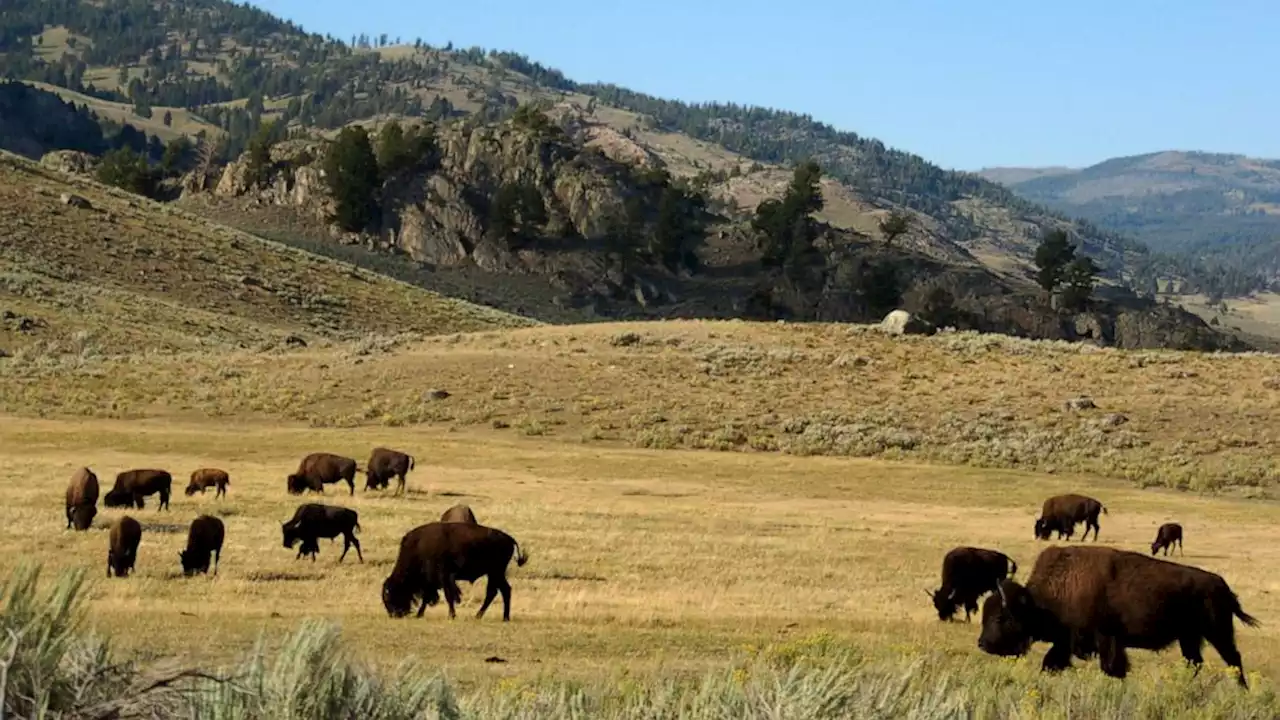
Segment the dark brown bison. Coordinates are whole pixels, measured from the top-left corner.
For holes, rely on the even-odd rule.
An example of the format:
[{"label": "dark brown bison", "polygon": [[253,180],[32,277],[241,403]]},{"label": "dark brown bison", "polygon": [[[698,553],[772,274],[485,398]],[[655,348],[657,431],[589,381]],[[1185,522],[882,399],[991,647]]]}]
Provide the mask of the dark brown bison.
[{"label": "dark brown bison", "polygon": [[1238,669],[1240,685],[1247,685],[1234,637],[1233,615],[1252,627],[1259,622],[1244,612],[1237,598],[1221,576],[1204,570],[1115,548],[1077,546],[1046,548],[1039,556],[1025,587],[1007,579],[984,601],[979,646],[985,652],[1002,656],[1023,656],[1035,640],[1052,644],[1043,660],[1042,670],[1054,672],[1070,667],[1072,655],[1085,660],[1098,653],[1103,673],[1122,679],[1128,672],[1127,648],[1160,650],[1178,641],[1185,660],[1200,668],[1202,641],[1208,640],[1228,666]]},{"label": "dark brown bison", "polygon": [[132,505],[139,509],[144,509],[144,497],[158,493],[160,498],[158,509],[168,509],[172,482],[171,474],[165,470],[151,469],[135,469],[119,473],[116,477],[114,487],[104,495],[104,505],[108,507],[127,507]]},{"label": "dark brown bison", "polygon": [[442,514],[440,522],[456,522],[474,524],[478,524],[474,514],[470,508],[464,504],[458,504],[448,509]]},{"label": "dark brown bison", "polygon": [[474,524],[433,522],[414,528],[403,536],[395,566],[384,582],[382,596],[387,613],[393,617],[402,617],[410,612],[415,598],[422,601],[416,616],[422,617],[427,606],[437,604],[442,590],[448,605],[450,618],[455,618],[455,606],[460,599],[459,580],[471,582],[487,575],[486,596],[476,616],[481,617],[500,591],[503,601],[503,622],[510,620],[511,587],[506,578],[506,570],[514,552],[518,566],[523,566],[529,559],[511,536],[500,530]]},{"label": "dark brown bison", "polygon": [[354,494],[354,477],[358,469],[355,459],[324,452],[310,454],[303,458],[296,472],[287,477],[287,489],[292,494],[299,494],[308,490],[323,494],[323,485],[345,481],[349,487],[350,495]]},{"label": "dark brown bison", "polygon": [[125,514],[111,526],[108,539],[109,545],[107,557],[107,577],[112,577],[113,572],[116,577],[125,577],[133,570],[136,560],[137,549],[139,545],[142,531],[141,525],[135,519]]},{"label": "dark brown bison", "polygon": [[290,520],[282,524],[283,541],[284,547],[292,549],[295,543],[301,543],[295,560],[306,554],[310,554],[314,563],[319,547],[316,539],[323,537],[333,539],[342,534],[344,541],[344,549],[339,559],[341,563],[351,546],[356,549],[359,560],[363,562],[359,540],[355,536],[355,531],[360,528],[357,512],[348,508],[312,503],[307,503],[299,506]]},{"label": "dark brown bison", "polygon": [[191,496],[198,492],[203,495],[208,487],[216,487],[215,498],[226,496],[226,489],[229,484],[229,476],[226,471],[214,468],[201,468],[192,472],[189,483],[185,490],[186,496]]},{"label": "dark brown bison", "polygon": [[970,621],[970,616],[978,611],[977,599],[986,592],[995,592],[1000,581],[1015,574],[1017,567],[1016,562],[1003,553],[992,550],[970,547],[957,547],[945,554],[942,566],[942,583],[940,588],[932,593],[925,591],[931,598],[940,620],[946,621],[951,619],[958,607],[963,606],[966,613],[966,622]]},{"label": "dark brown bison", "polygon": [[1151,549],[1151,554],[1155,555],[1160,549],[1164,549],[1166,557],[1168,555],[1171,547],[1176,543],[1180,554],[1182,554],[1182,544],[1183,530],[1181,525],[1177,523],[1165,523],[1158,528],[1156,539],[1152,544]]},{"label": "dark brown bison", "polygon": [[386,448],[378,447],[373,450],[366,466],[366,489],[373,489],[386,488],[393,477],[398,480],[396,495],[405,491],[406,473],[414,468],[415,462],[413,457],[402,452]]},{"label": "dark brown bison", "polygon": [[99,496],[99,485],[97,476],[88,467],[82,467],[74,473],[66,490],[65,499],[65,507],[68,529],[74,525],[75,529],[81,531],[86,530],[90,527],[97,512],[96,504]]},{"label": "dark brown bison", "polygon": [[1048,498],[1043,504],[1041,516],[1035,520],[1034,532],[1037,539],[1048,540],[1052,532],[1057,531],[1059,538],[1065,537],[1069,539],[1074,535],[1076,523],[1084,522],[1086,527],[1082,541],[1088,538],[1090,528],[1094,533],[1094,540],[1097,540],[1100,527],[1098,521],[1099,513],[1107,514],[1107,510],[1098,500],[1077,494],[1066,494]]},{"label": "dark brown bison", "polygon": [[207,574],[209,570],[211,552],[213,556],[214,576],[216,574],[225,535],[225,528],[221,519],[207,515],[201,515],[193,520],[189,529],[186,549],[179,553],[184,575],[190,576],[198,572]]}]

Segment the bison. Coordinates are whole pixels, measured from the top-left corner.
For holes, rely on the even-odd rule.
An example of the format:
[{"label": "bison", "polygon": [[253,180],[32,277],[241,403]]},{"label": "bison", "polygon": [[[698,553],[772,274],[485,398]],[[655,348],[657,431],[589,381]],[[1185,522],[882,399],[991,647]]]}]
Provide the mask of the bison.
[{"label": "bison", "polygon": [[186,496],[191,496],[198,492],[203,495],[208,487],[216,487],[215,499],[226,495],[226,489],[229,484],[229,476],[226,471],[214,468],[201,468],[192,472],[189,483],[185,490]]},{"label": "bison", "polygon": [[127,507],[132,505],[139,509],[144,509],[144,496],[158,493],[160,498],[158,509],[168,509],[172,479],[168,471],[156,469],[135,469],[119,473],[116,477],[114,487],[104,495],[104,505],[108,507]]},{"label": "bison", "polygon": [[498,593],[502,594],[504,623],[510,620],[511,587],[506,578],[506,570],[514,552],[518,566],[523,566],[529,559],[511,536],[501,530],[473,524],[432,522],[412,529],[403,536],[395,566],[383,584],[382,597],[386,611],[393,617],[402,617],[410,613],[414,599],[422,600],[416,616],[422,617],[427,606],[437,604],[442,590],[448,605],[450,618],[455,618],[455,606],[461,597],[457,580],[472,582],[487,575],[486,596],[475,617],[481,618]]},{"label": "bison", "polygon": [[189,529],[186,549],[179,553],[184,575],[190,576],[198,572],[208,574],[211,554],[213,554],[214,576],[216,574],[225,535],[225,528],[221,519],[207,515],[201,515],[193,520]]},{"label": "bison", "polygon": [[1203,640],[1208,640],[1229,667],[1236,668],[1240,685],[1247,686],[1234,636],[1233,615],[1254,628],[1260,623],[1245,612],[1222,576],[1201,569],[1110,547],[1051,547],[1040,553],[1025,587],[1007,579],[984,601],[979,649],[998,656],[1023,656],[1034,641],[1052,644],[1042,662],[1042,670],[1056,672],[1071,666],[1071,655],[1086,660],[1098,653],[1103,673],[1123,679],[1128,671],[1127,648],[1161,650],[1178,641],[1184,658],[1198,669],[1203,661],[1201,651]]},{"label": "bison", "polygon": [[925,591],[931,598],[940,620],[949,621],[959,606],[963,606],[966,613],[966,622],[970,621],[971,615],[978,612],[977,599],[986,592],[994,592],[1000,581],[1015,574],[1017,566],[1015,561],[1003,553],[988,549],[969,547],[957,547],[945,554],[942,566],[942,583],[940,588],[932,593]]},{"label": "bison", "polygon": [[1077,494],[1065,494],[1052,497],[1044,501],[1040,517],[1035,520],[1034,531],[1036,539],[1048,540],[1052,532],[1057,531],[1059,538],[1065,537],[1069,539],[1073,536],[1076,524],[1084,521],[1086,528],[1082,540],[1087,540],[1090,528],[1094,533],[1094,540],[1098,540],[1098,532],[1100,528],[1098,521],[1099,513],[1107,514],[1107,509],[1098,500]]},{"label": "bison", "polygon": [[464,504],[458,504],[448,509],[442,514],[440,522],[446,523],[453,522],[474,524],[478,524],[474,514],[470,508]]},{"label": "bison", "polygon": [[1166,557],[1168,555],[1171,547],[1176,543],[1180,554],[1182,554],[1182,544],[1183,530],[1181,525],[1177,523],[1165,523],[1158,528],[1156,539],[1152,544],[1151,549],[1151,554],[1155,555],[1160,549],[1164,549]]},{"label": "bison", "polygon": [[366,466],[366,489],[376,489],[388,487],[391,478],[395,477],[398,481],[396,494],[404,493],[407,472],[415,468],[415,462],[413,457],[402,452],[386,448],[378,447],[373,450]]},{"label": "bison", "polygon": [[355,459],[325,452],[311,453],[303,458],[296,472],[287,477],[287,489],[292,494],[300,494],[307,490],[323,494],[323,485],[345,481],[349,488],[350,494],[354,495],[354,477],[358,469]]},{"label": "bison", "polygon": [[97,476],[88,467],[82,467],[74,473],[66,490],[65,499],[65,509],[68,529],[74,525],[75,529],[81,531],[86,530],[90,527],[97,512],[96,504],[99,496],[99,485]]},{"label": "bison", "polygon": [[300,558],[303,554],[310,554],[314,563],[319,548],[316,540],[321,537],[333,539],[342,534],[344,541],[344,549],[339,559],[341,563],[351,546],[356,549],[359,560],[363,562],[360,544],[354,533],[360,528],[357,512],[348,508],[311,503],[307,503],[299,506],[290,520],[282,524],[283,546],[291,549],[295,543],[301,542],[296,559]]},{"label": "bison", "polygon": [[111,526],[108,539],[109,545],[107,557],[107,577],[112,577],[113,573],[117,577],[125,577],[133,570],[142,531],[141,525],[132,517],[124,515]]}]

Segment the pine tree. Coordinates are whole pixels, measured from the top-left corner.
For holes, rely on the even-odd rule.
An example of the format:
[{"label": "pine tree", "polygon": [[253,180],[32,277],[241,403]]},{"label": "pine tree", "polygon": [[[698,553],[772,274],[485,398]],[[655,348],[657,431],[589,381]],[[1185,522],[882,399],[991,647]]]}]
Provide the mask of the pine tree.
[{"label": "pine tree", "polygon": [[363,127],[350,126],[343,129],[329,149],[324,161],[325,178],[335,200],[336,210],[332,220],[345,230],[351,232],[361,232],[370,228],[381,218],[378,194],[380,183],[378,163],[367,133]]}]

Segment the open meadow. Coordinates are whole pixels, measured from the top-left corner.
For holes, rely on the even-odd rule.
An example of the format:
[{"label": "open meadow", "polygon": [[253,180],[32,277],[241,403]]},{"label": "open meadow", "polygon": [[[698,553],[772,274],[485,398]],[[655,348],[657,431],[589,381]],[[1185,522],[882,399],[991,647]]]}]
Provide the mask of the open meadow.
[{"label": "open meadow", "polygon": [[[1263,717],[1280,712],[1280,581],[1271,451],[1274,357],[1123,352],[965,335],[897,339],[846,327],[694,322],[525,329],[430,338],[376,338],[291,351],[50,356],[20,355],[0,363],[0,495],[1,575],[32,559],[52,570],[84,566],[92,577],[87,622],[125,650],[157,653],[205,667],[234,662],[261,636],[274,647],[308,617],[337,621],[354,656],[387,672],[406,657],[442,672],[464,692],[513,697],[556,683],[578,683],[601,692],[709,677],[746,678],[753,663],[804,660],[833,663],[850,656],[890,686],[987,710],[989,716],[1080,717],[1196,711],[1207,717]],[[1012,555],[1024,580],[1045,543],[1032,539],[1032,524],[1044,497],[1074,490],[1103,500],[1101,544],[1146,552],[1159,524],[1173,519],[1186,527],[1186,562],[1224,575],[1260,628],[1235,627],[1252,689],[1239,691],[1212,649],[1194,682],[1176,652],[1130,651],[1133,672],[1125,684],[1103,678],[1094,660],[1057,679],[1038,672],[1045,645],[1016,662],[985,655],[976,646],[979,622],[940,623],[924,591],[938,586],[942,555],[957,544],[990,547]],[[502,624],[500,600],[477,622],[484,581],[466,585],[458,619],[449,622],[443,602],[421,618],[388,619],[379,597],[402,534],[459,502],[472,506],[480,521],[511,533],[532,558],[511,568],[512,623]],[[325,541],[315,563],[282,546],[280,525],[305,498],[285,494],[285,477],[304,454],[325,449],[364,461],[379,444],[415,455],[407,496],[333,485],[322,500],[359,511],[364,562]],[[106,579],[106,525],[123,511],[104,508],[86,534],[63,530],[62,498],[66,482],[81,464],[98,472],[105,492],[117,472],[134,467],[166,467],[176,478],[171,511],[130,510],[145,527],[135,577]],[[222,517],[228,535],[217,577],[183,578],[178,559],[190,521],[202,512]],[[180,494],[191,470],[219,466],[232,475],[227,499]],[[1098,408],[1066,411],[1063,401],[1087,393]],[[966,716],[918,709],[919,717]]]}]

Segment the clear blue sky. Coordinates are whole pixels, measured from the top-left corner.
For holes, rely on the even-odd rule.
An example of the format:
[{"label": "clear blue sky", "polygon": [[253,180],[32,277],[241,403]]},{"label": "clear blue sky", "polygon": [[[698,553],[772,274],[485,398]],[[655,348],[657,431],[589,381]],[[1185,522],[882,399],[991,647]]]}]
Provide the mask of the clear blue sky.
[{"label": "clear blue sky", "polygon": [[260,7],[304,25],[307,30],[349,39],[353,33],[383,33],[432,43],[514,50],[581,81],[607,81],[655,95],[689,101],[729,101],[793,110],[920,155],[944,167],[972,170],[993,165],[1086,165],[1111,157],[1168,149],[1232,152],[1280,159],[1280,0],[1081,0],[1058,2],[999,0],[812,0],[806,3],[757,0],[579,0],[436,2],[395,0],[255,0]]}]

